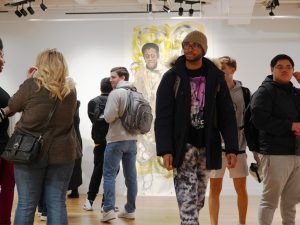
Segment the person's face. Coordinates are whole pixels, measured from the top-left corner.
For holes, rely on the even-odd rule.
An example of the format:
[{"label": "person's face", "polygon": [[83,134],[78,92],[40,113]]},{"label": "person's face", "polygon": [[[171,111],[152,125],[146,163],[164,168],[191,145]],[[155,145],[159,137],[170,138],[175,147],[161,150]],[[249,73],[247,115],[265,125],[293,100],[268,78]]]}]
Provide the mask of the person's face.
[{"label": "person's face", "polygon": [[192,42],[184,42],[182,45],[183,51],[186,58],[186,61],[191,62],[195,62],[199,61],[202,57],[203,55],[203,51],[200,44]]},{"label": "person's face", "polygon": [[120,77],[115,71],[113,72],[111,72],[110,81],[113,89],[115,89],[119,81],[123,80],[126,78],[123,76]]},{"label": "person's face", "polygon": [[225,63],[221,63],[221,69],[224,73],[224,75],[226,80],[228,79],[232,79],[233,77],[234,72],[236,71],[235,68],[232,67]]},{"label": "person's face", "polygon": [[148,48],[150,49],[146,49],[144,53],[144,58],[146,65],[147,68],[151,70],[155,69],[157,67],[158,55],[157,51],[153,48]]},{"label": "person's face", "polygon": [[3,69],[5,62],[4,58],[4,54],[2,50],[0,50],[0,74],[3,70]]},{"label": "person's face", "polygon": [[271,70],[273,75],[273,79],[277,82],[281,84],[287,84],[291,79],[293,75],[294,69],[292,65],[289,60],[285,59],[281,59],[283,60],[279,60],[274,67],[271,68]]}]

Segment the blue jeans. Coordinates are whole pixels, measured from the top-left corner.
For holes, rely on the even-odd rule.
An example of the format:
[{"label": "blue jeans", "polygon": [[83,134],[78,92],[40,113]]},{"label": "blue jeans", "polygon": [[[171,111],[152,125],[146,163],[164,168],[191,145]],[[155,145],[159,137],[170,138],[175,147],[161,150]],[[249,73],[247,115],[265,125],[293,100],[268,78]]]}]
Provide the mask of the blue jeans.
[{"label": "blue jeans", "polygon": [[120,141],[107,144],[104,155],[103,177],[104,179],[104,193],[105,199],[103,209],[106,213],[107,212],[114,209],[115,205],[115,197],[116,199],[115,190],[115,181],[117,174],[120,162],[122,160],[123,171],[125,179],[125,183],[127,188],[127,202],[124,207],[127,212],[130,213],[134,212],[136,207],[135,204],[137,193],[137,183],[136,160],[136,152],[137,154],[136,140],[128,140],[126,141]]},{"label": "blue jeans", "polygon": [[68,187],[69,181],[71,177],[74,165],[74,161],[63,164],[50,165],[44,168],[35,168],[29,165],[15,164],[15,177],[18,194],[18,203],[15,215],[14,225],[28,225],[33,224],[36,208],[43,189],[44,189],[44,196],[47,206],[47,225],[64,225],[68,224],[66,205],[65,203],[66,199],[66,194]]}]

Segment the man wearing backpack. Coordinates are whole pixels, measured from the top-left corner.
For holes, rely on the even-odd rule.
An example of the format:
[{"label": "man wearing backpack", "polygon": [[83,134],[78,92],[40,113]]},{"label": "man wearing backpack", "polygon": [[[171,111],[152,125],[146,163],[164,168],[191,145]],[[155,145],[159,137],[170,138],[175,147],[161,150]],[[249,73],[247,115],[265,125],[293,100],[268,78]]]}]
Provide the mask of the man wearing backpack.
[{"label": "man wearing backpack", "polygon": [[132,83],[128,82],[129,74],[125,67],[116,67],[112,69],[110,79],[113,90],[109,95],[104,112],[104,117],[107,123],[109,123],[109,129],[106,137],[107,145],[105,150],[103,171],[104,183],[104,192],[105,198],[101,222],[106,222],[116,218],[115,211],[114,212],[116,198],[115,189],[115,182],[117,171],[119,166],[121,160],[123,168],[127,190],[127,201],[123,209],[118,215],[119,218],[134,219],[136,206],[135,205],[137,193],[137,174],[135,165],[136,161],[137,146],[136,145],[137,135],[129,132],[123,127],[121,118],[125,111],[128,99],[128,89],[134,88],[133,87]]},{"label": "man wearing backpack", "polygon": [[[103,116],[108,96],[112,89],[109,77],[101,79],[100,87],[101,95],[96,97],[89,101],[88,106],[88,114],[89,118],[92,123],[92,130],[91,135],[95,145],[93,152],[94,156],[94,167],[91,178],[89,186],[89,190],[87,194],[87,198],[85,203],[83,207],[84,210],[89,211],[93,210],[93,203],[99,191],[99,187],[101,182],[103,171],[104,152],[106,147],[106,136],[108,129],[108,125],[104,119],[104,116]],[[102,207],[104,200],[104,196],[103,194]]]},{"label": "man wearing backpack", "polygon": [[224,139],[227,162],[228,168],[233,168],[236,163],[236,154],[238,150],[238,145],[237,128],[235,114],[231,98],[223,73],[208,59],[204,57],[207,50],[207,39],[205,35],[198,31],[193,31],[184,38],[182,45],[184,55],[179,57],[172,68],[164,74],[157,91],[156,109],[155,132],[158,156],[162,156],[165,168],[169,170],[174,169],[174,185],[180,213],[181,225],[199,225],[198,219],[199,213],[204,204],[206,188],[211,169],[220,169],[222,164],[221,157],[222,156],[220,131]]},{"label": "man wearing backpack", "polygon": [[[245,137],[243,130],[244,122],[244,113],[246,108],[250,101],[250,90],[247,88],[242,86],[242,82],[232,79],[237,67],[236,60],[228,56],[224,56],[219,59],[221,65],[221,69],[224,73],[225,79],[228,86],[235,110],[235,113],[237,122],[238,134],[239,150],[237,154],[237,163],[235,168],[229,168],[229,172],[230,176],[233,180],[234,185],[237,195],[237,202],[239,214],[239,225],[246,225],[246,218],[248,202],[248,196],[246,186],[246,178],[248,175],[248,170],[246,150],[246,145],[247,145]],[[222,168],[218,170],[212,170],[210,180],[209,206],[210,218],[212,225],[219,225],[218,219],[219,211],[220,199],[219,199],[222,188],[223,178],[225,173],[226,165],[226,159],[225,150],[223,150],[222,157]]]},{"label": "man wearing backpack", "polygon": [[300,132],[300,90],[294,87],[291,81],[294,70],[294,62],[290,56],[283,54],[279,54],[272,59],[270,63],[271,75],[269,74],[255,93],[251,101],[252,117],[253,123],[259,131],[259,150],[261,154],[261,163],[263,179],[263,189],[258,211],[258,225],[271,225],[275,211],[280,201],[280,208],[283,225],[295,225],[296,209],[296,205],[300,203],[300,155],[297,154],[296,149],[297,140],[295,132]]}]

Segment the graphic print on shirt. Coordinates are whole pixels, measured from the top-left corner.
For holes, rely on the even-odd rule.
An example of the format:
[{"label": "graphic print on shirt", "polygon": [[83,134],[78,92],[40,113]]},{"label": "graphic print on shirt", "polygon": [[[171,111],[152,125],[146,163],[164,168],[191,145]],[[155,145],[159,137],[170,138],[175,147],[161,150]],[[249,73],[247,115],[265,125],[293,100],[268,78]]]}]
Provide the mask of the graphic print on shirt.
[{"label": "graphic print on shirt", "polygon": [[199,129],[205,128],[204,127],[204,116],[205,96],[205,85],[206,79],[203,75],[198,77],[194,77],[190,78],[191,90],[191,124],[194,128]]}]

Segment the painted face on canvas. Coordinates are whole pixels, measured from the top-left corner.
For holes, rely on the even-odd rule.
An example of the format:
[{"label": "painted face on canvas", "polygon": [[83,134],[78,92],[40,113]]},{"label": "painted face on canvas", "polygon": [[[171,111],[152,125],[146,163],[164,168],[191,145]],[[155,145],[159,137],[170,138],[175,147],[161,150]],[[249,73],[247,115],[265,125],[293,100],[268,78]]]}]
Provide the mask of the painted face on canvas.
[{"label": "painted face on canvas", "polygon": [[157,66],[158,60],[158,56],[159,58],[157,51],[153,48],[148,48],[150,49],[146,49],[144,53],[144,58],[146,65],[147,68],[151,70],[154,70]]}]

